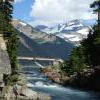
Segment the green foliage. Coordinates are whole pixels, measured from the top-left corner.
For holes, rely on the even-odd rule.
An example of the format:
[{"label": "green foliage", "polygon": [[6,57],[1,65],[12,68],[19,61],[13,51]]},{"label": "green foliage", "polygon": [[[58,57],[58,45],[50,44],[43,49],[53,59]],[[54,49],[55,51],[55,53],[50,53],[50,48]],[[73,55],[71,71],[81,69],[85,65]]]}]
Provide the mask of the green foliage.
[{"label": "green foliage", "polygon": [[13,75],[11,75],[8,79],[8,83],[9,85],[13,85],[13,83],[18,82],[20,80],[18,76],[20,75],[15,74]]},{"label": "green foliage", "polygon": [[90,5],[91,9],[92,7],[95,14],[96,12],[98,15],[98,26],[100,26],[100,0],[96,0]]},{"label": "green foliage", "polygon": [[65,71],[70,74],[73,74],[75,72],[80,72],[80,71],[88,66],[93,68],[97,66],[100,66],[100,28],[98,28],[98,25],[95,25],[93,28],[93,33],[91,30],[90,32],[87,39],[86,39],[82,41],[81,42],[80,46],[77,47],[73,49],[70,55],[69,54],[69,58],[67,61],[66,60],[62,66],[61,64],[61,69]]},{"label": "green foliage", "polygon": [[0,34],[3,34],[4,38],[8,41],[7,44],[7,48],[9,55],[11,66],[12,70],[12,74],[13,73],[17,72],[15,71],[19,69],[18,67],[17,54],[17,45],[18,47],[17,40],[18,42],[17,38],[18,32],[16,29],[15,30],[11,23],[12,19],[13,8],[13,4],[12,4],[14,0],[4,0],[6,1],[0,0]]},{"label": "green foliage", "polygon": [[98,25],[95,25],[93,28],[93,32],[89,32],[91,33],[89,34],[87,39],[84,41],[83,40],[82,46],[83,44],[86,49],[85,51],[86,53],[86,57],[88,62],[87,62],[91,67],[100,65],[100,55],[99,57],[100,53],[100,27],[99,29]]},{"label": "green foliage", "polygon": [[82,70],[84,68],[86,68],[86,63],[85,62],[86,58],[85,60],[84,48],[81,44],[79,47],[74,48],[69,56],[69,59],[68,60],[64,62],[65,63],[61,65],[61,69],[65,71],[70,74],[73,74],[74,72],[78,72]]},{"label": "green foliage", "polygon": [[89,6],[92,8],[94,8],[94,12],[99,12],[100,10],[100,0],[96,0]]},{"label": "green foliage", "polygon": [[15,71],[19,69],[17,57],[17,49],[18,45],[17,40],[18,42],[17,37],[18,31],[14,29],[13,30],[14,34],[12,33],[9,38],[7,44],[8,51],[11,63],[12,69],[13,74],[15,72],[17,72]]},{"label": "green foliage", "polygon": [[95,25],[90,32],[87,39],[83,40],[78,47],[74,48],[69,56],[69,59],[66,61],[61,65],[61,69],[65,71],[69,74],[73,74],[75,72],[80,72],[80,71],[88,66],[94,68],[98,66],[100,66],[100,23],[99,25],[100,19],[100,0],[97,0],[90,6],[95,9],[93,10],[96,11],[98,14],[98,25]]}]

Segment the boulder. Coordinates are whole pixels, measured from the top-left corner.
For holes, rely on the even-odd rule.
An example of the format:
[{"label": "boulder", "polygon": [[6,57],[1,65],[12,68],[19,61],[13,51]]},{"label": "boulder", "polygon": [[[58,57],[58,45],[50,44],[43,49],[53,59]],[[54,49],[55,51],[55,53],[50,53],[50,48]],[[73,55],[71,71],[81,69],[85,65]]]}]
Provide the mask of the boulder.
[{"label": "boulder", "polygon": [[26,85],[27,83],[27,79],[25,75],[26,74],[20,73],[18,78],[19,78],[18,84],[21,85]]},{"label": "boulder", "polygon": [[24,87],[20,93],[20,94],[29,98],[30,99],[37,100],[38,96],[38,93],[26,87]]},{"label": "boulder", "polygon": [[38,100],[51,100],[51,97],[49,95],[41,93],[39,93],[38,96]]},{"label": "boulder", "polygon": [[[51,97],[49,95],[41,93],[38,93],[30,89],[24,85],[25,86],[22,86],[18,85],[17,89],[18,87],[18,92],[19,96],[18,94],[18,100],[51,100]],[[5,98],[8,100],[15,100],[15,94],[13,92],[13,87],[11,86],[10,86],[6,87],[5,91],[6,90],[5,94]],[[0,98],[0,100],[1,100],[1,99]]]}]

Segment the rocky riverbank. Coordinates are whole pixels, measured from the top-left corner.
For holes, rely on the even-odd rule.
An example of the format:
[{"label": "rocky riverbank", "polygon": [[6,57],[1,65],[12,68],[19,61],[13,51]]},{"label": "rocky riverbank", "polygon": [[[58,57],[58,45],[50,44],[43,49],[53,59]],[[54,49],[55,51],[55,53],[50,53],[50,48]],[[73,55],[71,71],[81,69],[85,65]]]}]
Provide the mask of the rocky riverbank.
[{"label": "rocky riverbank", "polygon": [[[19,94],[17,98],[19,99],[17,100],[51,100],[51,97],[50,96],[46,94],[38,93],[30,89],[26,86],[24,86],[18,85],[18,94]],[[13,87],[11,86],[9,86],[7,91],[5,95],[5,98],[7,98],[7,100],[15,100],[16,97],[15,96],[13,92]]]},{"label": "rocky riverbank", "polygon": [[68,76],[68,74],[63,71],[59,70],[61,69],[57,70],[56,68],[56,70],[51,67],[47,67],[40,70],[42,71],[40,72],[45,73],[43,74],[53,82],[66,86],[70,86],[78,88],[85,89],[100,91],[100,76],[99,78],[100,74],[100,68],[96,67],[98,68],[90,68],[84,69],[79,72],[76,72],[72,75]]},{"label": "rocky riverbank", "polygon": [[[21,73],[18,78],[19,81],[17,81],[17,90],[18,94],[17,99],[20,100],[51,100],[51,96],[43,93],[39,93],[35,91],[32,90],[26,86],[27,82],[27,80],[24,74]],[[3,91],[0,93],[0,100],[6,100],[4,99],[11,100],[15,100],[16,98],[16,97],[13,90],[14,83],[10,84],[4,87]]]},{"label": "rocky riverbank", "polygon": [[42,74],[43,72],[44,74],[48,79],[53,80],[51,81],[59,84],[65,85],[66,82],[69,81],[70,78],[67,76],[65,72],[60,70],[56,70],[51,67],[45,67],[47,68],[42,68],[41,70]]}]

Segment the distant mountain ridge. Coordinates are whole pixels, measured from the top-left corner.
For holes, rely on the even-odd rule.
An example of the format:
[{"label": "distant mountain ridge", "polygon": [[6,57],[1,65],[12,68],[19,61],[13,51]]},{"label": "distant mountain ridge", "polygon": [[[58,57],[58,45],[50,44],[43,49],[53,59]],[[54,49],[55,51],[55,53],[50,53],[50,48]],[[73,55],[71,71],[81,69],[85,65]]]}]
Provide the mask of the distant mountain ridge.
[{"label": "distant mountain ridge", "polygon": [[79,20],[75,19],[77,20],[72,20],[68,22],[56,25],[52,27],[50,27],[43,25],[39,25],[35,27],[36,31],[38,29],[43,32],[50,33],[57,33],[55,32],[59,33],[58,32],[60,33],[64,31],[66,32],[71,31],[75,31],[81,28],[92,26],[97,22],[94,20]]},{"label": "distant mountain ridge", "polygon": [[[84,21],[86,20],[73,20],[66,23],[62,24],[59,24],[53,27],[49,27],[42,25],[44,26],[40,25],[35,27],[36,30],[42,32],[44,32],[48,34],[54,34],[59,37],[63,39],[68,42],[70,42],[76,45],[78,45],[81,40],[85,38],[87,38],[87,36],[89,32],[89,30],[90,30],[92,25],[97,21],[93,20],[89,21],[91,20],[88,20]],[[44,28],[40,28],[39,30],[39,26],[46,27]]]},{"label": "distant mountain ridge", "polygon": [[75,47],[75,45],[79,45],[80,41],[85,38],[87,38],[88,33],[91,28],[90,25],[86,25],[83,20],[75,20],[68,22],[64,24],[60,24],[53,27],[49,27],[44,25],[40,25],[35,27],[33,27],[30,25],[20,20],[16,19],[12,21],[12,23],[15,28],[20,31],[20,38],[19,45],[20,43],[19,50],[19,56],[31,56],[42,57],[59,58],[64,60],[68,58],[68,56],[70,53],[73,47]]},{"label": "distant mountain ridge", "polygon": [[24,56],[39,57],[52,58],[63,59],[63,60],[67,59],[69,54],[74,46],[72,43],[68,42],[67,42],[61,38],[57,36],[54,34],[48,34],[44,32],[40,32],[36,30],[36,29],[29,25],[19,20],[13,20],[13,22],[12,23],[15,28],[20,31],[19,37],[20,37],[19,43],[19,47],[18,54],[20,56]]}]

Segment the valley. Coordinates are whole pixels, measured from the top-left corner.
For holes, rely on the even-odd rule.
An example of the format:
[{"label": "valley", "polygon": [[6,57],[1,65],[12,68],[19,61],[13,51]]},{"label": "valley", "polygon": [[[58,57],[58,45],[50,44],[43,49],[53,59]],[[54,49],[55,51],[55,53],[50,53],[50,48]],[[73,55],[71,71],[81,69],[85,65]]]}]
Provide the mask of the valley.
[{"label": "valley", "polygon": [[[20,31],[19,38],[19,44],[18,55],[21,57],[37,57],[44,58],[59,59],[66,60],[72,49],[72,48],[76,46],[76,44],[77,42],[79,46],[79,40],[74,42],[71,40],[72,41],[67,40],[66,42],[65,38],[61,38],[57,33],[55,34],[48,34],[44,32],[41,32],[36,30],[32,27],[29,25],[24,24],[24,27],[22,23],[20,25],[20,23],[15,27]],[[20,63],[22,72],[27,76],[28,81],[27,86],[32,89],[38,92],[42,92],[51,95],[52,99],[53,100],[75,100],[76,97],[76,100],[90,100],[94,99],[95,100],[99,100],[99,94],[95,94],[94,92],[90,91],[84,91],[67,87],[62,86],[55,83],[52,83],[52,81],[45,77],[40,71],[41,66],[44,67],[45,67],[52,64],[50,61],[40,61],[26,60],[28,59],[21,60],[20,58]],[[86,32],[84,36],[84,33],[80,34],[76,32],[70,32],[72,33],[67,32],[69,33],[58,33],[62,36],[64,35],[62,34],[66,34],[66,38],[67,37],[73,36],[73,33],[78,35],[79,37],[80,35],[82,36],[86,38],[86,37],[88,33]],[[82,39],[84,38],[80,38],[80,41]],[[62,95],[59,95],[60,94]]]}]

